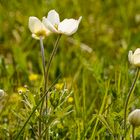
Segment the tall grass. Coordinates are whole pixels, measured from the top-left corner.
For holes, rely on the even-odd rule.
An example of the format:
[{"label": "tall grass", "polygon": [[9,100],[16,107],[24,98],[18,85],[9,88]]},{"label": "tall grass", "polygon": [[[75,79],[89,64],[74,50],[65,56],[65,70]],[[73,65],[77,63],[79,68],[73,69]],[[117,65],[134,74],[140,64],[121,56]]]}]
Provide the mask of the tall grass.
[{"label": "tall grass", "polygon": [[[123,121],[125,100],[134,77],[136,69],[128,63],[127,55],[129,49],[133,50],[139,47],[140,39],[140,2],[137,0],[133,1],[121,0],[114,1],[110,0],[106,1],[98,0],[64,0],[60,1],[52,0],[37,0],[31,1],[25,0],[17,1],[19,0],[8,1],[0,0],[0,82],[0,89],[5,90],[5,96],[0,99],[0,139],[14,139],[20,131],[31,114],[32,115],[27,124],[20,135],[20,139],[38,139],[38,119],[44,124],[46,120],[49,120],[48,124],[50,127],[50,138],[54,140],[64,139],[81,140],[91,139],[100,140],[119,140],[123,134]],[[49,75],[49,86],[53,83],[59,75],[60,77],[56,82],[49,92],[50,97],[49,101],[50,111],[51,115],[40,118],[39,113],[38,104],[40,100],[40,94],[42,90],[43,79],[42,76],[42,66],[39,42],[32,38],[28,28],[28,20],[29,16],[36,16],[40,18],[47,15],[48,11],[54,9],[60,13],[62,20],[66,17],[71,18],[78,18],[81,14],[83,18],[77,33],[70,37],[62,36],[57,53],[51,65]],[[139,96],[140,89],[139,85],[140,81],[138,79],[134,93],[131,97],[128,106],[128,113],[132,110],[140,107]],[[53,45],[58,35],[50,35],[44,42],[46,58],[46,63],[53,49]],[[126,119],[127,134],[126,132],[126,139],[130,139],[131,133],[130,125]],[[140,139],[139,133],[140,129],[136,127],[135,134],[135,138]],[[29,78],[33,73],[38,77],[34,80]],[[44,135],[46,126],[42,135]]]}]

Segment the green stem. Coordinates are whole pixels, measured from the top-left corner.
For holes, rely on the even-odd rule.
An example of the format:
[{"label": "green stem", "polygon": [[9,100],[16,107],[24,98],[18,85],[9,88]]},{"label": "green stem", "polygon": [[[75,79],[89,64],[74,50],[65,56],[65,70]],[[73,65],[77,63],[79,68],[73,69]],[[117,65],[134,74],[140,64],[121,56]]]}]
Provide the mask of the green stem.
[{"label": "green stem", "polygon": [[[46,67],[45,60],[45,56],[44,52],[45,54],[44,49],[43,40],[41,36],[40,38],[40,42],[41,54],[42,58],[43,72],[44,87],[43,85],[44,88],[43,93],[44,96],[46,89],[46,79],[45,76],[46,78],[45,67]],[[42,121],[41,123],[42,113],[43,108],[44,100],[41,105],[40,112],[39,126],[39,137],[41,140],[42,126]],[[42,95],[41,96],[42,98]]]},{"label": "green stem", "polygon": [[18,134],[17,135],[14,140],[18,140],[19,137],[27,124],[31,118],[33,114],[34,114],[36,110],[44,99],[50,90],[55,84],[56,82],[59,78],[58,76],[57,78],[52,84],[41,98],[37,104],[33,109],[27,120],[25,122],[23,126],[20,130]]},{"label": "green stem", "polygon": [[[61,38],[61,34],[60,34],[57,39],[55,43],[54,47],[49,59],[47,66],[45,78],[46,80],[46,84],[45,82],[46,85],[44,86],[48,87],[48,81],[49,75],[49,71],[53,58],[55,55],[57,51],[60,38]],[[47,130],[45,136],[45,138],[47,134],[47,140],[50,140],[49,130],[49,126],[48,125]],[[48,112],[48,95],[46,95],[46,115]]]},{"label": "green stem", "polygon": [[133,82],[128,93],[125,104],[124,113],[124,138],[121,139],[123,140],[125,138],[126,128],[126,121],[127,111],[129,100],[131,96],[131,95],[133,92],[135,88],[137,79],[138,79],[139,73],[139,68],[137,68],[136,74]]},{"label": "green stem", "polygon": [[[48,80],[49,76],[47,75],[49,75],[49,71],[52,60],[58,48],[58,44],[61,37],[61,34],[60,34],[57,39],[55,43],[54,47],[49,59],[47,66],[45,78],[46,80],[46,87],[48,87]],[[46,95],[46,108],[48,109],[48,106],[47,108],[48,104],[48,98]],[[47,111],[48,111],[49,110],[47,110]]]},{"label": "green stem", "polygon": [[135,140],[135,134],[134,131],[135,133],[135,128],[136,127],[132,126],[132,140]]},{"label": "green stem", "polygon": [[46,82],[46,86],[48,86],[48,76],[50,67],[52,60],[55,55],[58,48],[58,44],[61,37],[61,34],[60,34],[57,39],[55,43],[54,47],[49,59],[46,71],[46,77],[47,81]]},{"label": "green stem", "polygon": [[86,73],[84,69],[83,72],[83,81],[82,85],[83,89],[82,94],[83,92],[83,115],[82,113],[83,120],[84,132],[85,130],[85,126],[86,122],[85,124],[86,120],[86,86],[85,75]]},{"label": "green stem", "polygon": [[40,37],[40,41],[41,53],[42,58],[43,70],[44,82],[44,87],[45,85],[45,80],[46,82],[45,78],[45,74],[46,76],[45,71],[45,66],[46,68],[45,59],[44,48],[43,41],[42,37]]}]

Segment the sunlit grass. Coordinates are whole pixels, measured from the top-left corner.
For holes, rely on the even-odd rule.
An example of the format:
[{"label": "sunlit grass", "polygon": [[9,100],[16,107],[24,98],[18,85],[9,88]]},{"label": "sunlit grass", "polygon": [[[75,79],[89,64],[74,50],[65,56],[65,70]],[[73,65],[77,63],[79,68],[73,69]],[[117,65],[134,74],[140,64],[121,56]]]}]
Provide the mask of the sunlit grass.
[{"label": "sunlit grass", "polygon": [[[21,139],[38,139],[38,120],[41,120],[44,124],[47,118],[50,129],[50,138],[54,140],[64,139],[79,140],[93,139],[102,140],[119,140],[123,133],[123,123],[125,99],[134,78],[136,69],[128,63],[128,50],[134,50],[139,47],[140,39],[140,3],[138,0],[134,1],[120,0],[115,1],[109,0],[105,1],[99,0],[67,0],[62,2],[53,0],[17,1],[19,0],[9,1],[0,0],[0,82],[0,89],[3,89],[5,92],[4,96],[0,97],[0,139],[14,139],[17,135],[33,111],[31,118],[22,132],[20,136]],[[60,39],[58,50],[50,68],[49,86],[59,77],[59,78],[54,84],[49,93],[50,98],[49,103],[51,109],[49,110],[51,115],[43,118],[39,118],[39,111],[40,105],[38,105],[43,84],[42,69],[42,63],[39,42],[33,39],[28,28],[28,22],[29,16],[35,16],[40,19],[48,13],[52,9],[58,10],[62,21],[65,17],[78,19],[80,15],[83,17],[77,33],[70,37],[64,36]],[[140,104],[139,100],[140,82],[138,78],[135,90],[130,99],[128,106],[127,115],[134,109],[139,108]],[[58,35],[50,35],[44,42],[46,58],[45,59],[47,63],[55,41]],[[131,128],[127,119],[127,130],[126,139],[130,139],[131,133]],[[140,139],[139,128],[135,129],[135,138]]]}]

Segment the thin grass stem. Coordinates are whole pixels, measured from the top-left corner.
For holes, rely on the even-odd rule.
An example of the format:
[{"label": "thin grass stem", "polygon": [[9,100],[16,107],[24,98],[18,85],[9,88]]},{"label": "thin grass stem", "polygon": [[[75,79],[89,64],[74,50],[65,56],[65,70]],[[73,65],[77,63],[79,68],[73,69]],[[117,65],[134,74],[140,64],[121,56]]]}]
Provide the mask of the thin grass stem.
[{"label": "thin grass stem", "polygon": [[137,68],[135,77],[133,82],[128,93],[125,104],[124,113],[124,135],[122,139],[123,140],[125,139],[126,129],[126,122],[127,110],[129,101],[132,94],[135,88],[137,79],[138,79],[139,75],[139,68]]},{"label": "thin grass stem", "polygon": [[[109,88],[110,84],[110,79],[107,83],[104,97],[102,103],[101,107],[99,111],[99,115],[101,115],[103,112],[105,105],[106,101]],[[93,131],[91,135],[91,139],[90,137],[91,140],[95,139],[95,137],[97,126],[99,122],[99,118],[96,118],[96,121],[94,126]]]}]

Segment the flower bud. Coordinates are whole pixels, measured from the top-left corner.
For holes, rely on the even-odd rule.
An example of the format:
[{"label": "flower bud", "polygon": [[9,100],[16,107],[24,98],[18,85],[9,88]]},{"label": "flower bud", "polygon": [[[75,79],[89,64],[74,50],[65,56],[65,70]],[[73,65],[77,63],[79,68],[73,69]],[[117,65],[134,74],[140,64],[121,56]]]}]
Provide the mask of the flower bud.
[{"label": "flower bud", "polygon": [[140,48],[137,48],[134,53],[131,51],[129,51],[128,56],[129,62],[133,65],[137,67],[140,67]]},{"label": "flower bud", "polygon": [[128,117],[128,119],[131,125],[133,125],[135,127],[140,126],[140,109],[136,109],[130,113]]},{"label": "flower bud", "polygon": [[0,90],[0,97],[1,99],[4,95],[4,92],[1,88]]}]

